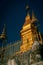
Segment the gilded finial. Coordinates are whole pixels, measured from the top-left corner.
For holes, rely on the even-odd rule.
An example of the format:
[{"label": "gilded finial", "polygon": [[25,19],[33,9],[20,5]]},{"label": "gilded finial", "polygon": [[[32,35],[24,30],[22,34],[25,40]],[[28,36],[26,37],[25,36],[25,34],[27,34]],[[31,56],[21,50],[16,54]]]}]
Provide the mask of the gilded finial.
[{"label": "gilded finial", "polygon": [[29,22],[30,24],[30,14],[29,10],[30,8],[28,4],[27,3],[25,10],[26,8],[26,13],[25,22],[23,26],[26,26]]},{"label": "gilded finial", "polygon": [[27,16],[30,12],[29,13],[30,9],[30,7],[27,3],[25,8]]}]

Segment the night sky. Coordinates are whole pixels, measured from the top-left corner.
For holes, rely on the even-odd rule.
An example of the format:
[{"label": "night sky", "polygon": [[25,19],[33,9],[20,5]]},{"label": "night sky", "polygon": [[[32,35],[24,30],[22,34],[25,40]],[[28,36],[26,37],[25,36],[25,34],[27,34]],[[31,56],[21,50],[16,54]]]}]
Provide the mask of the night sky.
[{"label": "night sky", "polygon": [[3,29],[3,25],[6,24],[7,38],[7,43],[11,42],[15,41],[14,42],[21,39],[20,34],[20,30],[22,29],[22,25],[23,25],[26,14],[26,12],[25,8],[26,4],[29,4],[31,11],[33,10],[35,14],[38,19],[40,24],[40,28],[39,29],[42,34],[43,34],[43,0],[0,0],[0,35]]}]

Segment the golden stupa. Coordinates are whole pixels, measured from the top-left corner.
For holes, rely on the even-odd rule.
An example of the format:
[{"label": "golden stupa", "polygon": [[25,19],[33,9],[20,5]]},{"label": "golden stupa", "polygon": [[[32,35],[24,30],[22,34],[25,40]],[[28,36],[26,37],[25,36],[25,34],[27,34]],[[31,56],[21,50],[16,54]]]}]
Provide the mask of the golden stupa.
[{"label": "golden stupa", "polygon": [[[22,52],[26,52],[26,51],[31,49],[33,44],[35,40],[41,41],[42,41],[41,35],[40,32],[37,31],[37,26],[36,26],[33,24],[39,20],[35,17],[34,12],[32,12],[32,17],[31,19],[29,12],[25,18],[25,22],[23,26],[21,31],[20,31],[22,39],[22,45],[20,47],[20,51]],[[40,36],[40,40],[39,39]]]}]

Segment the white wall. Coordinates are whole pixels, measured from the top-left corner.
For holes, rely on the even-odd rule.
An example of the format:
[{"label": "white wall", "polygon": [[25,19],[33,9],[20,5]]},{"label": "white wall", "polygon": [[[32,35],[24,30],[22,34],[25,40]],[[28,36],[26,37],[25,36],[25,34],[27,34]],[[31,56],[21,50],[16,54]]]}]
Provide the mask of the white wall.
[{"label": "white wall", "polygon": [[16,64],[15,59],[9,59],[7,65],[17,65],[17,62]]}]

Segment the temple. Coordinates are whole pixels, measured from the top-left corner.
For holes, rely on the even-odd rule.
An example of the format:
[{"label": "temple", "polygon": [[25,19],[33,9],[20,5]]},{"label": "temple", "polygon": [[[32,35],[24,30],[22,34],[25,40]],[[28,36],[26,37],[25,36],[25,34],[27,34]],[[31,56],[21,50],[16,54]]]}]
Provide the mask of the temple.
[{"label": "temple", "polygon": [[[9,43],[9,45],[6,45],[5,47],[3,43],[5,43],[5,40],[6,40],[6,29],[5,29],[5,25],[4,26],[2,34],[0,35],[0,42],[2,43],[2,47],[0,48],[0,65],[32,65],[30,64],[30,51],[31,50],[34,43],[34,41],[37,41],[38,43],[43,44],[43,39],[42,39],[42,36],[41,33],[38,31],[38,26],[37,26],[38,19],[35,16],[34,12],[32,11],[32,18],[31,15],[29,13],[26,15],[24,24],[23,24],[21,31],[20,31],[20,34],[21,34],[21,40],[18,41],[12,44],[12,43]],[[2,41],[2,42],[1,41]]]}]

